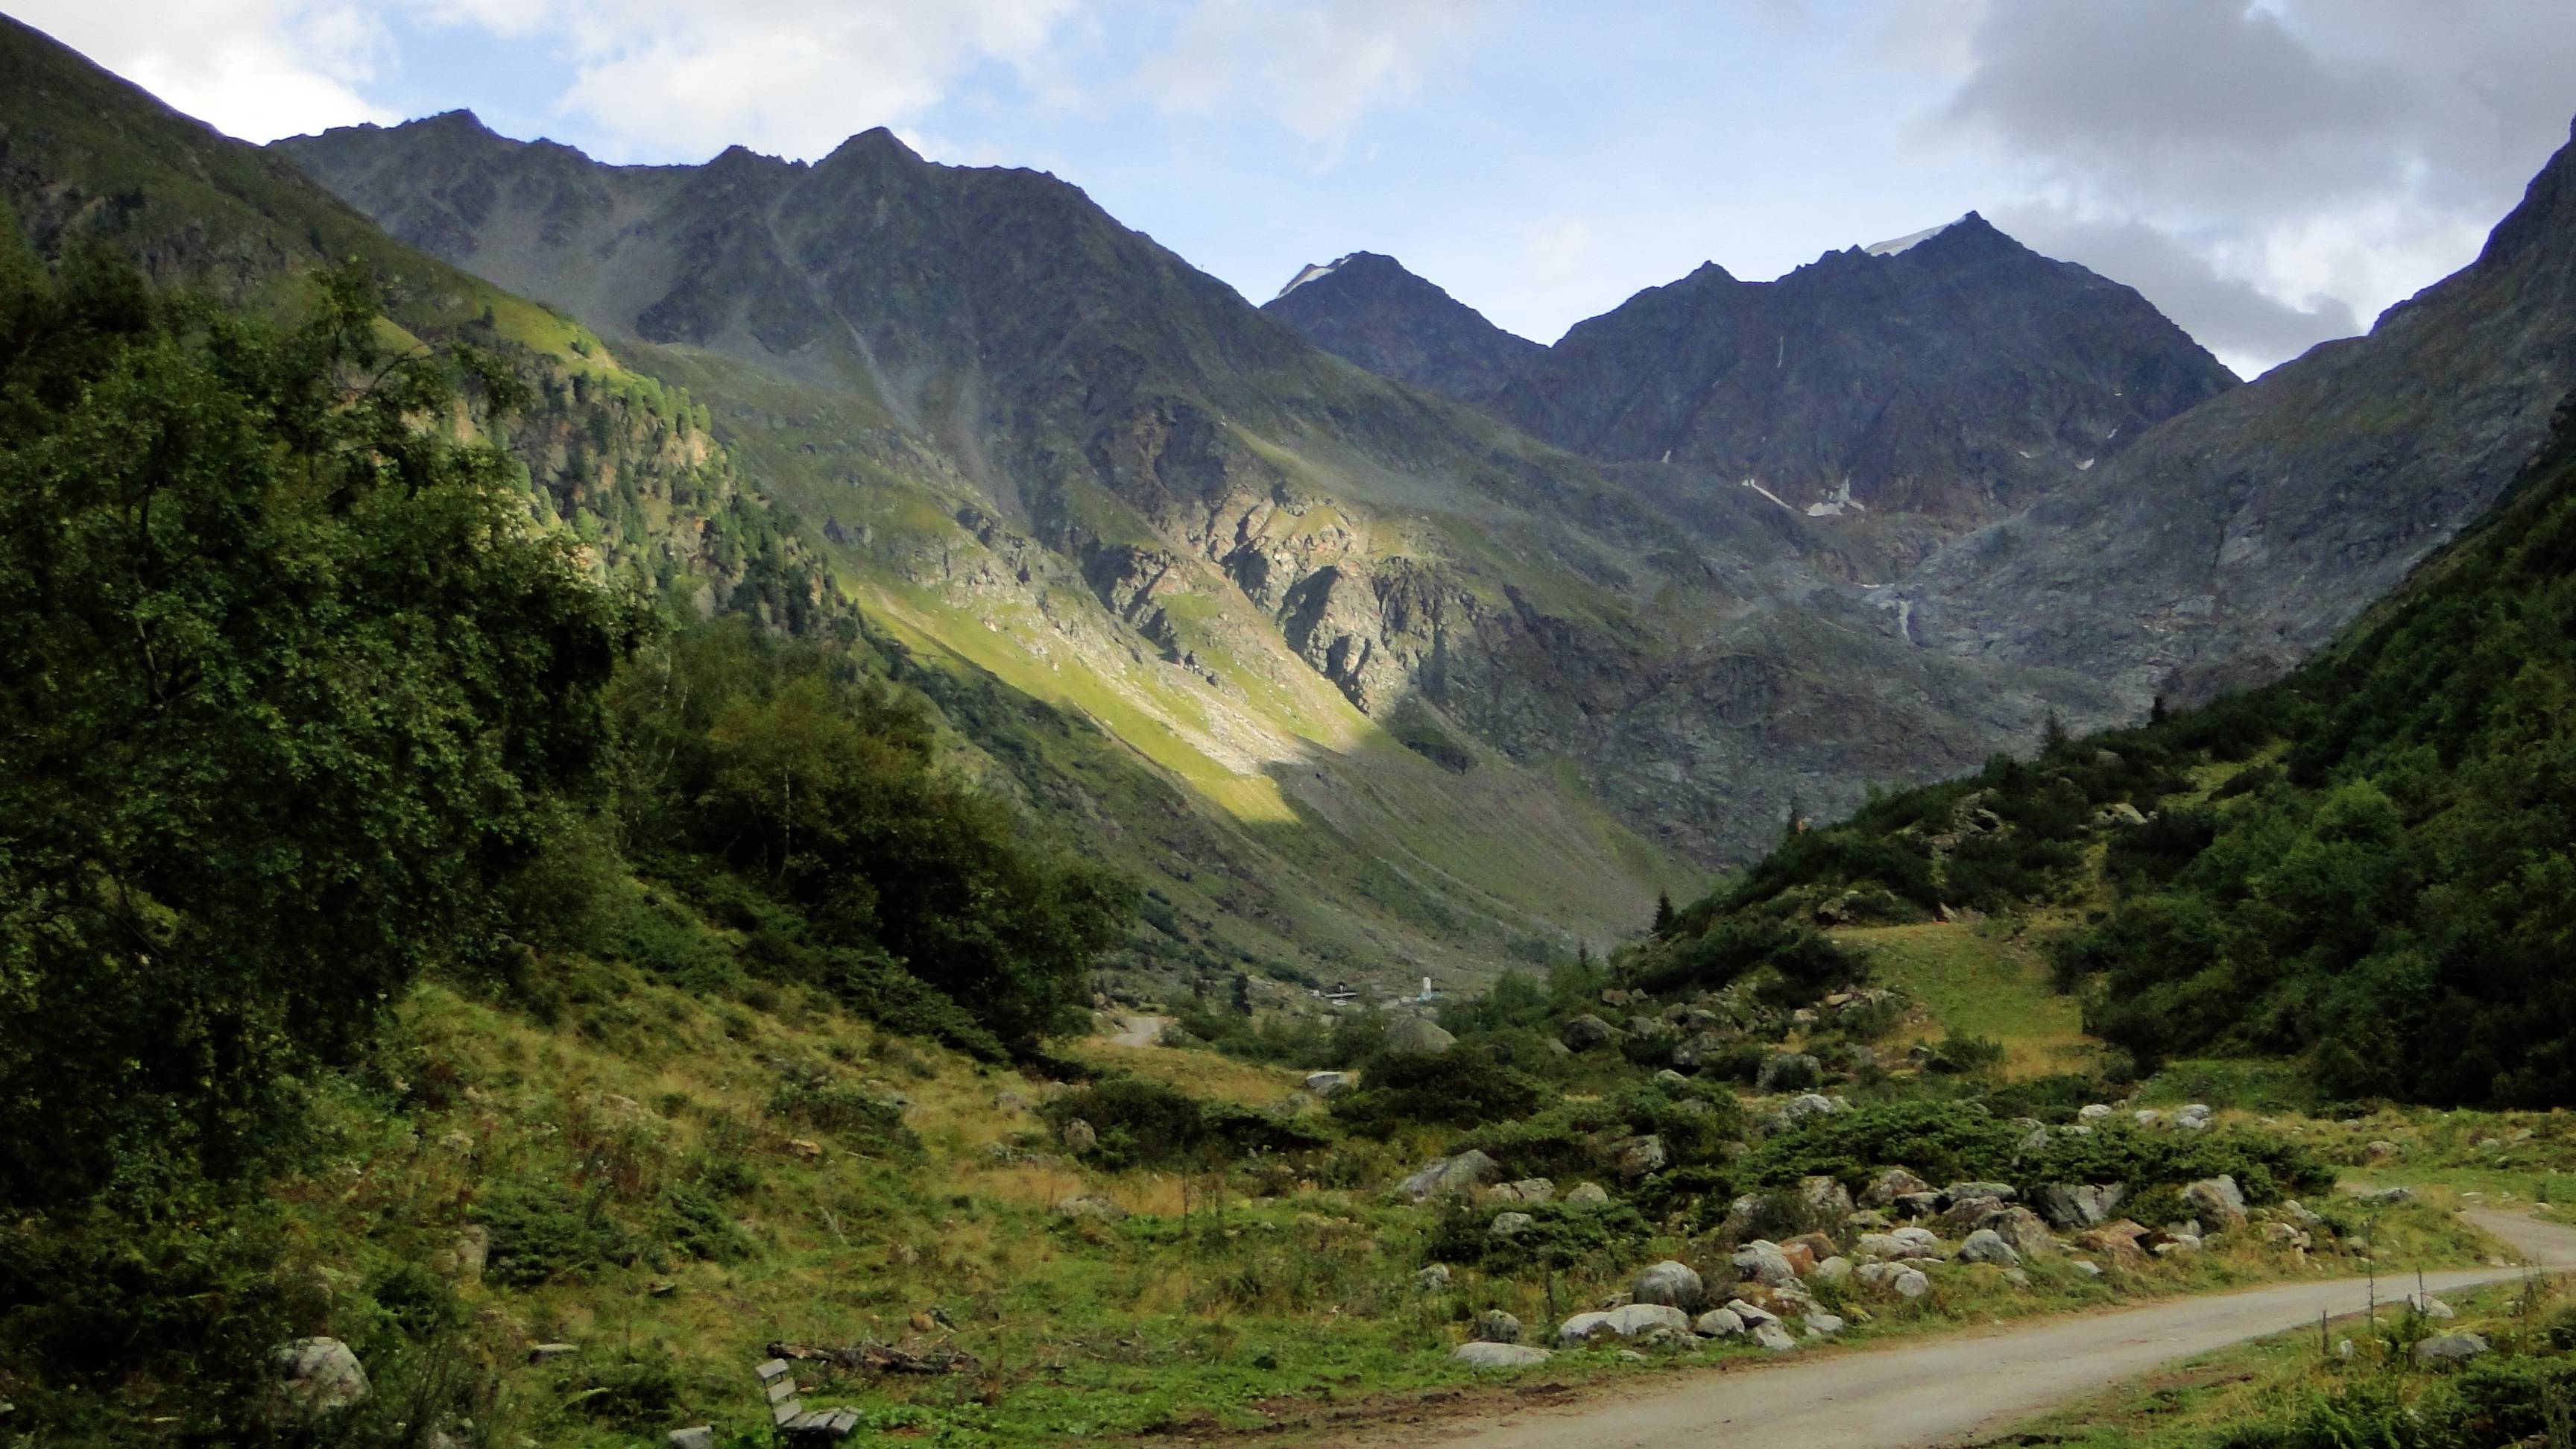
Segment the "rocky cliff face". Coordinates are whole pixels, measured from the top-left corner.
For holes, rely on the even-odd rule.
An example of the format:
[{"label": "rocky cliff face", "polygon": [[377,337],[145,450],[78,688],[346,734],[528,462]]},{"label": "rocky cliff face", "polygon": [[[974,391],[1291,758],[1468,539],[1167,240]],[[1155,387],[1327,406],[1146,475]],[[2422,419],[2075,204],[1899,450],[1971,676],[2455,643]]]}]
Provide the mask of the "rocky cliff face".
[{"label": "rocky cliff face", "polygon": [[2078,671],[2112,685],[2121,714],[2136,714],[2157,694],[2181,704],[2273,677],[2315,649],[2487,506],[2536,450],[2576,376],[2576,141],[2542,171],[2473,265],[2387,312],[2367,337],[2327,343],[2255,382],[2153,429],[2083,479],[2024,513],[1952,543],[1894,592],[1912,600],[1917,636],[1960,657],[2010,660]]},{"label": "rocky cliff face", "polygon": [[1304,267],[1262,311],[1291,327],[1314,345],[1378,374],[1465,401],[1484,402],[1547,355],[1544,346],[1496,327],[1479,313],[1385,255],[1357,251],[1331,263]]},{"label": "rocky cliff face", "polygon": [[2060,490],[2127,448],[2144,429],[2234,387],[2234,376],[2130,288],[2032,252],[1975,215],[1902,242],[1832,253],[1771,283],[1741,282],[1713,263],[1577,326],[1493,400],[1497,411],[1548,441],[1598,459],[1681,466],[1824,520],[1849,546],[1869,553],[1882,579],[1952,533],[2012,513]]}]

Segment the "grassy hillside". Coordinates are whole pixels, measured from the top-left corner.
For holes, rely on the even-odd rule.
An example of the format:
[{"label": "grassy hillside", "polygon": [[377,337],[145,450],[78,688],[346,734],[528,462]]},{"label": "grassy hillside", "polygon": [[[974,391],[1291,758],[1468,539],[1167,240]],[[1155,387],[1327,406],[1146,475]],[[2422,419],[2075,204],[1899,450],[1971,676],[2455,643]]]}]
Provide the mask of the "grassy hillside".
[{"label": "grassy hillside", "polygon": [[2178,1057],[2288,1058],[2323,1098],[2535,1106],[2566,1101],[2576,1081],[2576,999],[2566,978],[2576,834],[2564,763],[2575,683],[2576,427],[2563,418],[2551,444],[2495,511],[2321,656],[2273,687],[2128,731],[2039,741],[2029,759],[1999,758],[1974,778],[1878,797],[1845,822],[1797,832],[1738,881],[1682,913],[1667,942],[1686,953],[1768,923],[1902,923],[1981,912],[2025,918],[2047,937],[2057,985],[2082,1002],[2085,1024],[2144,1073]]}]

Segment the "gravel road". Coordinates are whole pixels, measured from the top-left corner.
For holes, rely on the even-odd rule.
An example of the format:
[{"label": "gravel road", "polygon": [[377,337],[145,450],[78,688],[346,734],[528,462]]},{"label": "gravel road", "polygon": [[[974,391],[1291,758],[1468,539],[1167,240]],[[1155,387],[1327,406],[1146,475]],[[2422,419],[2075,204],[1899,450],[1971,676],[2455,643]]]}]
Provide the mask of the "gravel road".
[{"label": "gravel road", "polygon": [[[2075,1315],[1869,1350],[1734,1367],[1623,1393],[1622,1397],[1387,1427],[1359,1443],[1455,1444],[1470,1449],[1520,1449],[1578,1445],[1590,1449],[1738,1444],[1750,1436],[1800,1449],[1891,1449],[1952,1443],[2179,1360],[2245,1339],[2315,1324],[2321,1311],[2339,1315],[2364,1311],[2369,1291],[2361,1280],[2338,1279],[2187,1298],[2108,1313]],[[2466,1216],[2543,1268],[2576,1269],[2576,1229],[2486,1210]],[[2520,1271],[2488,1268],[2427,1274],[2428,1289],[2440,1292],[2516,1277]],[[2383,1298],[2413,1288],[2411,1273],[2402,1286],[2383,1280]]]}]

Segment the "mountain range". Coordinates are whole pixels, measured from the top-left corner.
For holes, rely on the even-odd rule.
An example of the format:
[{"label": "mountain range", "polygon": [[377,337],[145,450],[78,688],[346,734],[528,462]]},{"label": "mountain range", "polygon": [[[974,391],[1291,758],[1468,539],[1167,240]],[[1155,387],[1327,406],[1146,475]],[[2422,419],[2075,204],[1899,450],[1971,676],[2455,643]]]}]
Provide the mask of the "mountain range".
[{"label": "mountain range", "polygon": [[1309,272],[1260,309],[1044,173],[931,164],[880,129],[808,165],[732,149],[701,166],[610,167],[560,145],[502,138],[465,113],[249,147],[220,138],[21,26],[0,32],[0,188],[47,250],[94,232],[146,257],[162,276],[253,294],[326,258],[360,255],[396,279],[396,322],[423,335],[493,338],[558,385],[556,421],[516,439],[548,517],[584,533],[606,566],[703,610],[749,607],[781,628],[842,631],[938,708],[957,761],[1143,880],[1150,927],[1121,965],[1158,973],[1466,979],[1632,928],[1656,894],[1761,854],[1794,812],[1836,813],[1873,782],[1932,779],[2036,742],[2049,715],[2081,728],[2278,674],[2479,513],[2533,450],[2569,386],[2576,302],[2576,160],[2557,156],[2476,264],[2347,340],[2243,385],[2129,288],[2028,250],[1973,214],[1900,245],[1840,250],[1773,282],[1740,282],[1712,264],[1576,327],[1551,348],[1510,336],[1390,259],[1360,252]]}]

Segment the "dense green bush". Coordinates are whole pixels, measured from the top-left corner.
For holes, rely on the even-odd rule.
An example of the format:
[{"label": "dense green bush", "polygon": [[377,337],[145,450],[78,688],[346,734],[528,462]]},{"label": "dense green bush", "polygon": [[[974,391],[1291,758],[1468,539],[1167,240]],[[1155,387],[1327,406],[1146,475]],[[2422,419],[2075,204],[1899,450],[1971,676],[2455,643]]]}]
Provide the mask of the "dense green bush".
[{"label": "dense green bush", "polygon": [[[1650,1238],[1652,1230],[1636,1210],[1619,1202],[1587,1209],[1552,1202],[1479,1208],[1460,1203],[1446,1210],[1427,1244],[1427,1256],[1434,1261],[1478,1266],[1489,1272],[1506,1274],[1567,1269],[1586,1262],[1613,1262],[1629,1255]],[[1492,1233],[1491,1221],[1503,1211],[1524,1212],[1535,1220],[1532,1226],[1507,1237]]]},{"label": "dense green bush", "polygon": [[1327,1145],[1330,1139],[1309,1123],[1232,1104],[1204,1104],[1168,1084],[1116,1075],[1053,1098],[1040,1109],[1043,1117],[1060,1132],[1072,1121],[1081,1120],[1093,1129],[1098,1143],[1083,1156],[1094,1165],[1110,1169],[1141,1165],[1211,1164],[1256,1153],[1301,1153]]},{"label": "dense green bush", "polygon": [[1463,1042],[1438,1055],[1383,1055],[1366,1067],[1359,1086],[1333,1098],[1331,1113],[1357,1130],[1383,1134],[1406,1122],[1470,1126],[1522,1117],[1536,1109],[1546,1093],[1524,1073],[1504,1065],[1490,1049]]},{"label": "dense green bush", "polygon": [[603,1266],[631,1264],[638,1255],[637,1243],[606,1208],[605,1194],[594,1192],[584,1201],[556,1184],[510,1183],[493,1190],[471,1208],[469,1216],[489,1231],[486,1275],[495,1282],[527,1288],[558,1278],[578,1278]]}]

